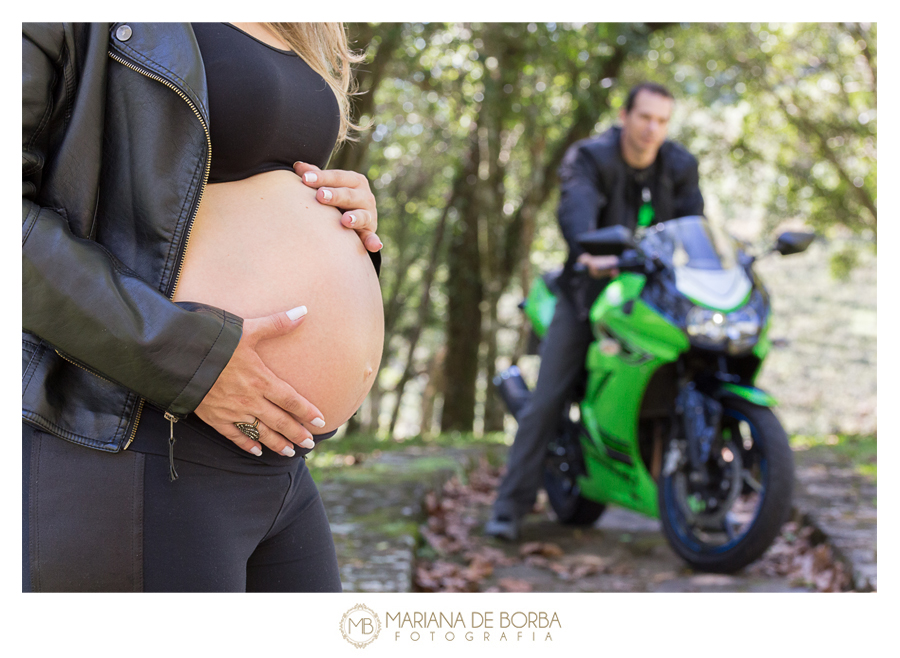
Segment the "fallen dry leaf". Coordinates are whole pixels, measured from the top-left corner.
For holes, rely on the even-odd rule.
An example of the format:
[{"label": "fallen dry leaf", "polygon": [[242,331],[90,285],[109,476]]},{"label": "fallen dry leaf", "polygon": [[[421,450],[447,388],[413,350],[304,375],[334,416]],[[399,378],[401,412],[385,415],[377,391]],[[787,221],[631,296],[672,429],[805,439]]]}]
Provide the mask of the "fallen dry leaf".
[{"label": "fallen dry leaf", "polygon": [[502,578],[498,583],[501,588],[509,592],[530,592],[533,588],[530,582],[524,580],[512,578]]},{"label": "fallen dry leaf", "polygon": [[534,555],[541,555],[548,558],[564,556],[564,551],[558,545],[547,542],[527,542],[520,547],[519,552],[521,556]]},{"label": "fallen dry leaf", "polygon": [[551,566],[551,561],[544,557],[539,555],[529,555],[524,558],[523,561],[525,565],[534,567],[543,568],[547,568]]},{"label": "fallen dry leaf", "polygon": [[828,592],[847,591],[853,586],[843,564],[836,560],[831,549],[825,544],[815,543],[816,530],[811,526],[800,526],[794,521],[785,524],[780,535],[762,558],[747,568],[748,574],[772,577],[785,577],[794,586],[813,586],[817,591]]},{"label": "fallen dry leaf", "polygon": [[491,563],[496,566],[507,566],[514,563],[515,559],[507,556],[502,550],[493,547],[477,544],[474,548],[465,552],[463,557],[467,560],[471,561],[476,559]]},{"label": "fallen dry leaf", "polygon": [[494,568],[492,563],[477,559],[472,561],[464,572],[467,579],[473,581],[480,581],[492,575]]},{"label": "fallen dry leaf", "polygon": [[583,564],[575,566],[575,568],[571,570],[570,577],[573,580],[577,580],[584,577],[598,573],[600,570],[599,566]]}]

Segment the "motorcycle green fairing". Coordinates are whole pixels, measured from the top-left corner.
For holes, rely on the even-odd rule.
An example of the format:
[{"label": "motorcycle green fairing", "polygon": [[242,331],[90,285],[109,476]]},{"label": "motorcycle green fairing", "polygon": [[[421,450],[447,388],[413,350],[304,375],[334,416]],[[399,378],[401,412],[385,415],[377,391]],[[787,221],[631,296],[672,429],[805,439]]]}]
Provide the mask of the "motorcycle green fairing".
[{"label": "motorcycle green fairing", "polygon": [[[585,394],[580,406],[581,421],[587,431],[581,440],[586,473],[578,478],[581,496],[601,503],[612,503],[655,518],[659,518],[657,486],[640,455],[637,431],[642,398],[652,376],[663,365],[676,361],[691,346],[684,332],[639,298],[647,280],[643,274],[623,272],[604,289],[591,308],[590,317],[596,340],[590,344],[586,361],[587,377]],[[523,307],[538,336],[544,338],[557,300],[542,279],[537,278]],[[774,406],[775,402],[769,395],[753,387],[723,384],[724,391],[763,406]],[[767,336],[768,322],[752,352],[761,360],[765,358],[771,344]]]}]

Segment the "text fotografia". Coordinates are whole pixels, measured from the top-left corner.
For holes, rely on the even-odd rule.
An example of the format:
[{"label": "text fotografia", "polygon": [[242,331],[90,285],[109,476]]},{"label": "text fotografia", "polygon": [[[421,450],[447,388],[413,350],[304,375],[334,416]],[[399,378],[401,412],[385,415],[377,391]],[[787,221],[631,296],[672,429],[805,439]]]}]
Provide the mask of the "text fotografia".
[{"label": "text fotografia", "polygon": [[498,614],[493,612],[472,612],[467,619],[461,612],[447,614],[431,612],[386,613],[385,631],[393,630],[394,640],[429,641],[552,641],[551,629],[561,629],[561,624],[556,613],[539,612],[504,612]]}]

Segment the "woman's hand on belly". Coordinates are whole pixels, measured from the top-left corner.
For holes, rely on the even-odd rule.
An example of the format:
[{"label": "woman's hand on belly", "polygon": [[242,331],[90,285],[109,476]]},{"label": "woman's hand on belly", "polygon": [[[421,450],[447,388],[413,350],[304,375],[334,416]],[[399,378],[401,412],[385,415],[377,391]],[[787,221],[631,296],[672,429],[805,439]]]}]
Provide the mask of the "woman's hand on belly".
[{"label": "woman's hand on belly", "polygon": [[[228,311],[243,318],[261,318],[304,302],[311,311],[300,327],[283,336],[258,342],[255,353],[277,378],[283,380],[324,414],[325,426],[316,426],[297,418],[314,434],[333,431],[353,415],[376,378],[383,346],[383,307],[377,276],[371,260],[358,236],[343,226],[339,209],[316,202],[316,190],[304,184],[294,171],[276,170],[238,181],[208,185],[196,216],[173,301],[196,301]],[[257,413],[240,408],[246,417],[223,416],[230,410],[226,405],[218,420],[232,422],[252,422]]]},{"label": "woman's hand on belly", "polygon": [[308,163],[296,162],[293,166],[294,170],[301,178],[306,185],[317,190],[315,199],[320,203],[337,208],[343,212],[341,220],[342,225],[356,231],[366,249],[371,252],[376,252],[382,249],[383,245],[375,232],[377,228],[377,215],[376,200],[370,189],[368,179],[363,175],[355,172],[340,170],[322,170]]},{"label": "woman's hand on belly", "polygon": [[306,307],[299,307],[286,313],[278,313],[262,318],[244,320],[242,337],[229,362],[195,412],[198,417],[244,450],[258,456],[262,454],[259,443],[249,438],[233,424],[238,422],[252,424],[255,418],[259,419],[260,442],[275,452],[289,456],[295,455],[292,443],[309,449],[314,446],[312,435],[300,422],[323,428],[325,422],[320,411],[287,383],[278,377],[264,364],[257,351],[259,341],[287,335],[302,323],[306,313]]}]

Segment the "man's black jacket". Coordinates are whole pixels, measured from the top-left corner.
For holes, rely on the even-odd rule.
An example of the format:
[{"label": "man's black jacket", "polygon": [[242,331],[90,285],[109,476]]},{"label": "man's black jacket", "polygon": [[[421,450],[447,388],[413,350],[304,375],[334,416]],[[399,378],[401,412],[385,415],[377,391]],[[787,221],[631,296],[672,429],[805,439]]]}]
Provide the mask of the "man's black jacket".
[{"label": "man's black jacket", "polygon": [[[583,251],[576,242],[578,235],[595,229],[620,224],[634,230],[637,221],[636,210],[627,198],[628,170],[622,157],[620,144],[621,128],[613,127],[599,136],[578,141],[569,148],[559,169],[561,191],[558,218],[563,235],[569,247],[569,255],[560,282],[563,291],[575,299],[572,267]],[[682,145],[666,140],[659,150],[655,164],[655,176],[649,183],[655,215],[654,223],[688,215],[703,215],[703,201],[698,185],[699,181],[697,161]]]},{"label": "man's black jacket", "polygon": [[208,175],[210,153],[206,81],[199,50],[189,24],[23,24],[23,227],[22,240],[23,316],[23,419],[43,430],[76,443],[112,452],[126,448],[146,401],[181,418],[193,410],[205,396],[229,360],[242,334],[241,318],[204,305],[171,303],[189,229]]}]

